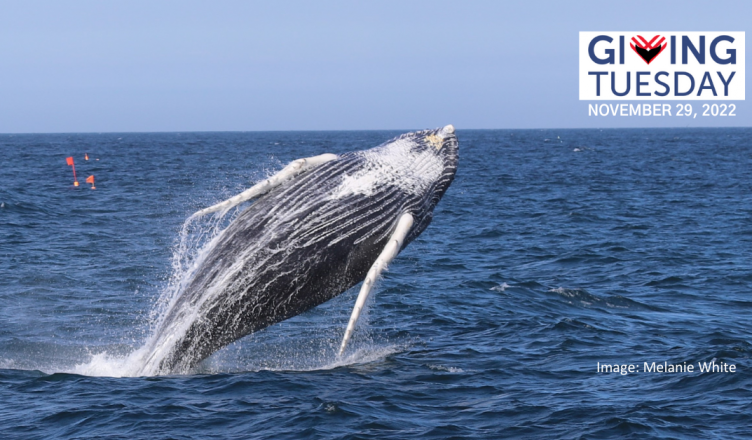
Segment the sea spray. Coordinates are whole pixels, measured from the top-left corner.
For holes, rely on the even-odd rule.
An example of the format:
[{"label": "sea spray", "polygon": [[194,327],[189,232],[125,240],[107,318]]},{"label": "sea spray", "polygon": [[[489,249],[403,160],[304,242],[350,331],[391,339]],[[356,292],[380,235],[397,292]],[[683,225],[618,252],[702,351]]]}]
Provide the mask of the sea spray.
[{"label": "sea spray", "polygon": [[[190,218],[185,221],[180,230],[177,244],[174,250],[172,260],[172,274],[169,281],[152,310],[150,318],[151,326],[150,335],[142,348],[136,351],[138,357],[134,360],[138,367],[139,375],[151,375],[163,373],[158,368],[159,362],[171,347],[170,343],[176,335],[162,329],[165,319],[188,285],[196,271],[217,243],[217,239],[237,215],[239,209],[235,209],[233,215],[212,216],[196,221]],[[177,331],[180,329],[171,329]]]},{"label": "sea spray", "polygon": [[146,364],[156,344],[157,332],[167,313],[180,295],[196,270],[213,246],[215,240],[233,219],[237,212],[224,218],[212,217],[200,222],[185,221],[181,227],[173,250],[171,266],[171,274],[166,285],[151,308],[148,317],[148,336],[141,346],[127,354],[104,351],[90,353],[86,362],[76,364],[70,369],[66,368],[62,371],[85,375],[121,377],[126,376],[146,376],[158,374],[157,370]]}]

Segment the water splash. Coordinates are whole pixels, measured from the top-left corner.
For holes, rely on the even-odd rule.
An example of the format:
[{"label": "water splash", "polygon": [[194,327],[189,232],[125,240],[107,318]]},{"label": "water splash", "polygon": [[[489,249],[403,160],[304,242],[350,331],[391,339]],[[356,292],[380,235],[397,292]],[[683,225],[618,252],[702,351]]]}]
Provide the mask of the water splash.
[{"label": "water splash", "polygon": [[[152,310],[149,321],[151,322],[150,335],[143,346],[131,355],[132,361],[138,368],[135,373],[141,375],[155,375],[167,372],[159,371],[159,363],[169,352],[178,336],[182,335],[190,324],[195,316],[186,316],[181,320],[170,323],[170,327],[166,329],[162,328],[169,313],[174,307],[192,279],[195,273],[215,246],[221,234],[238,214],[240,210],[236,208],[231,216],[224,212],[201,221],[194,221],[187,219],[180,230],[178,243],[173,253],[172,264],[172,274],[167,286],[163,291]],[[193,310],[193,315],[197,314],[197,310]]]},{"label": "water splash", "polygon": [[[154,355],[155,351],[159,352],[158,341],[158,330],[163,323],[168,311],[172,308],[197,269],[214,246],[217,238],[238,213],[235,212],[228,216],[212,216],[201,222],[192,222],[189,218],[181,227],[173,253],[171,264],[171,275],[165,287],[151,309],[147,319],[148,325],[147,338],[141,346],[127,354],[113,353],[107,350],[89,353],[87,361],[67,368],[52,368],[51,370],[91,376],[104,376],[119,377],[156,375],[162,373],[152,366],[147,364],[149,357]],[[164,350],[169,350],[169,346]]]},{"label": "water splash", "polygon": [[502,283],[497,285],[490,288],[490,290],[498,292],[504,292],[507,288],[511,287],[513,286],[511,286],[505,282]]},{"label": "water splash", "polygon": [[[198,303],[189,306],[179,305],[181,317],[164,324],[167,317],[201,265],[217,243],[221,234],[240,211],[236,210],[225,219],[215,216],[204,222],[191,223],[187,221],[180,230],[178,243],[174,249],[172,261],[172,274],[166,286],[152,308],[148,318],[149,325],[148,336],[141,346],[127,354],[102,351],[88,354],[87,361],[67,368],[53,370],[93,376],[129,377],[162,375],[175,373],[160,370],[161,361],[170,353],[174,345],[197,317],[201,305],[217,291],[225,287],[222,279],[206,293]],[[311,371],[372,362],[384,358],[402,349],[395,346],[372,341],[367,331],[369,319],[368,312],[374,296],[367,302],[358,327],[359,338],[345,357],[337,355],[342,334],[353,299],[348,295],[343,295],[333,301],[332,307],[336,307],[342,316],[331,316],[332,325],[327,328],[312,330],[310,326],[298,329],[297,344],[290,344],[290,328],[282,328],[287,333],[283,342],[275,330],[265,330],[247,337],[220,351],[193,369],[182,373],[212,373],[267,370],[280,371]],[[260,347],[256,346],[258,340],[272,334],[272,339]],[[253,345],[253,349],[247,349],[246,345]]]},{"label": "water splash", "polygon": [[[285,333],[284,341],[277,330],[267,330],[250,335],[215,354],[189,372],[203,374],[229,373],[245,371],[306,371],[327,370],[341,367],[375,362],[404,350],[403,346],[374,341],[367,329],[369,325],[369,311],[374,299],[369,297],[359,326],[359,336],[345,356],[337,356],[342,331],[352,299],[350,295],[340,295],[327,308],[338,311],[329,319],[334,325],[312,330],[307,322],[296,322],[282,329]],[[70,373],[91,376],[124,377],[164,375],[171,373],[159,370],[159,363],[172,347],[171,343],[190,323],[190,316],[168,331],[166,338],[164,329],[160,329],[169,310],[173,307],[195,272],[216,243],[217,238],[238,213],[234,212],[225,219],[214,217],[206,221],[192,224],[188,221],[182,226],[172,259],[172,275],[150,313],[149,335],[142,345],[129,353],[102,351],[87,353],[85,362],[61,368],[42,368],[43,371]]]}]

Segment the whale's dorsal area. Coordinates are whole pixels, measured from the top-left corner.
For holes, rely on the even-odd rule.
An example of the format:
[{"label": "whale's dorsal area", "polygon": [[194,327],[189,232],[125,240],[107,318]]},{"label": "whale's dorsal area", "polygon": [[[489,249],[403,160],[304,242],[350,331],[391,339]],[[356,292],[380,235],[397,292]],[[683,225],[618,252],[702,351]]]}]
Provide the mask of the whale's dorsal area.
[{"label": "whale's dorsal area", "polygon": [[231,198],[195,213],[188,221],[213,213],[223,215],[231,208],[249,200],[254,200],[206,249],[205,256],[192,273],[183,290],[170,306],[149,345],[142,374],[184,373],[215,351],[244,336],[304,312],[363,282],[339,351],[344,352],[353,334],[358,318],[375,281],[402,249],[418,236],[431,222],[434,208],[453,180],[458,162],[458,144],[453,125],[438,129],[407,133],[374,148],[335,155],[326,154],[293,161],[278,173]]}]

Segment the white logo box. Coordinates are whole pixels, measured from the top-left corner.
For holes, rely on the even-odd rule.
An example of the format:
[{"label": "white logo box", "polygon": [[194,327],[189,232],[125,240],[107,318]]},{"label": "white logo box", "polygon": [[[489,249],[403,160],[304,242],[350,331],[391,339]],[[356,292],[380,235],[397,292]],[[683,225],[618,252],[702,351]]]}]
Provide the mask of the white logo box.
[{"label": "white logo box", "polygon": [[[632,32],[579,32],[579,100],[649,100],[653,101],[674,100],[745,100],[745,32],[683,32],[636,31]],[[654,46],[661,40],[666,47],[648,63],[631,46],[649,48],[644,43],[652,41]],[[650,49],[644,52],[648,57],[654,53]],[[629,74],[629,88],[626,80]]]}]

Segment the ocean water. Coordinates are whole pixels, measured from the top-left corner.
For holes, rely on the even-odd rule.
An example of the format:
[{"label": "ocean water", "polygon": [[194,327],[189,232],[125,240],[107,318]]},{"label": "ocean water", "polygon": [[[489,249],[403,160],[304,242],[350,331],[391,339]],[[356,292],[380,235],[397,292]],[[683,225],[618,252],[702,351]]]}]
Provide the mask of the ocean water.
[{"label": "ocean water", "polygon": [[[373,147],[404,131],[0,135],[0,438],[244,439],[249,438],[725,438],[751,435],[752,415],[752,129],[732,129],[524,130],[459,130],[460,164],[456,179],[437,208],[432,225],[394,261],[379,284],[346,357],[335,356],[357,293],[357,288],[309,312],[248,337],[215,354],[189,375],[129,377],[131,354],[142,346],[185,265],[227,221],[207,220],[182,244],[179,234],[189,214],[238,193],[297,158]],[[652,362],[695,366],[692,372],[645,372]],[[634,365],[640,370],[629,374],[598,372],[598,364]],[[713,362],[736,371],[701,373],[698,364]],[[74,188],[66,156],[74,156],[80,187]],[[83,181],[94,174],[96,191]]]}]

